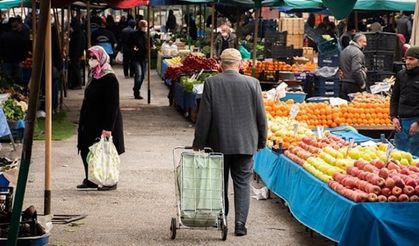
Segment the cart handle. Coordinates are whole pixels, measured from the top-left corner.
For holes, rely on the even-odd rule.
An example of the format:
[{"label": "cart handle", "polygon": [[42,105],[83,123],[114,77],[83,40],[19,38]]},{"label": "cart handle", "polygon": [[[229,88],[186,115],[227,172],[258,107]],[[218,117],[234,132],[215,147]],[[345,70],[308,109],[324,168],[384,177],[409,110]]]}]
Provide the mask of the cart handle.
[{"label": "cart handle", "polygon": [[[203,150],[207,153],[213,152],[213,149],[209,147],[204,147]],[[185,150],[191,150],[194,148],[191,146],[187,146],[183,147]]]}]

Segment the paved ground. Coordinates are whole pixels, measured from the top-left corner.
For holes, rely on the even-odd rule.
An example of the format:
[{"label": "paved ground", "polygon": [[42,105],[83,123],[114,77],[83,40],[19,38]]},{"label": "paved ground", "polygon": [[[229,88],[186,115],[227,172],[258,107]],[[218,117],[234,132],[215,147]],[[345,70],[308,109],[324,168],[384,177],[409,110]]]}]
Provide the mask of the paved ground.
[{"label": "paved ground", "polygon": [[[176,241],[169,240],[169,231],[170,219],[176,214],[175,205],[173,167],[171,150],[174,146],[191,144],[193,136],[193,125],[182,117],[173,107],[169,107],[166,96],[168,91],[160,79],[153,73],[152,80],[152,103],[148,106],[146,100],[134,100],[131,89],[133,82],[122,77],[121,69],[116,68],[120,82],[121,103],[123,111],[126,145],[126,152],[122,156],[121,180],[116,191],[106,192],[76,190],[75,186],[80,183],[83,177],[82,162],[77,154],[75,134],[70,140],[53,142],[53,174],[52,211],[56,214],[87,214],[86,218],[72,225],[54,225],[50,245],[63,246],[88,245],[92,246],[117,245],[288,245],[334,245],[330,241],[318,235],[313,238],[305,230],[287,211],[286,207],[274,199],[262,201],[252,200],[248,224],[248,236],[239,238],[233,236],[233,226],[231,226],[227,241],[222,243],[219,231],[179,231]],[[39,212],[43,212],[43,187],[44,143],[38,140],[34,145],[33,157],[25,201],[25,208],[31,204],[35,205]],[[83,91],[70,91],[65,103],[65,109],[71,119],[77,122]],[[228,219],[230,226],[234,222],[232,215]],[[144,85],[142,94],[146,96],[146,85]]]}]

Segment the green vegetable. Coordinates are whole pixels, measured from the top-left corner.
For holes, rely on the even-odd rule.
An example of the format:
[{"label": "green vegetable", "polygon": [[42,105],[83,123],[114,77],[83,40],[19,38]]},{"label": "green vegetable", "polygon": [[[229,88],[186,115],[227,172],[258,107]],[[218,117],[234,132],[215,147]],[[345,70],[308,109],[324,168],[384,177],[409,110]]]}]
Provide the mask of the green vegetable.
[{"label": "green vegetable", "polygon": [[10,98],[4,102],[3,109],[7,119],[15,121],[20,120],[25,118],[25,112],[24,112],[22,107],[17,100]]}]

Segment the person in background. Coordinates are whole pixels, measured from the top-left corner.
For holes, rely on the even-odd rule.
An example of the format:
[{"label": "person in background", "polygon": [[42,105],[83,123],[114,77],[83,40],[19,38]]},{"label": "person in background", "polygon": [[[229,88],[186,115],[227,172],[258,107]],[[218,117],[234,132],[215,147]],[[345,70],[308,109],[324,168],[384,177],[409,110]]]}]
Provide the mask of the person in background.
[{"label": "person in background", "polygon": [[113,33],[113,34],[115,37],[119,37],[120,33],[120,32],[119,28],[115,22],[113,17],[112,15],[108,15],[106,18],[106,29]]},{"label": "person in background", "polygon": [[348,30],[344,33],[342,35],[339,40],[342,50],[346,48],[349,44],[356,32],[356,29],[354,25],[350,23],[349,22],[347,29]]},{"label": "person in background", "polygon": [[129,48],[132,53],[132,60],[134,71],[134,82],[133,93],[135,99],[144,99],[140,94],[141,87],[144,80],[147,66],[148,47],[147,42],[147,27],[148,23],[144,20],[138,21],[138,28],[135,32],[131,33],[128,43]]},{"label": "person in background", "polygon": [[403,34],[406,39],[406,43],[409,43],[412,30],[412,24],[409,17],[408,17],[404,12],[397,22],[397,33]]},{"label": "person in background", "polygon": [[201,150],[205,147],[209,147],[216,151],[224,154],[224,177],[225,213],[227,217],[229,211],[228,190],[228,182],[230,171],[234,186],[235,220],[235,236],[243,236],[247,234],[246,222],[249,210],[250,196],[250,179],[253,167],[253,156],[256,151],[265,147],[267,132],[267,123],[260,84],[257,79],[240,74],[239,70],[242,58],[238,50],[230,48],[223,51],[221,55],[221,63],[222,73],[209,78],[205,82],[195,129],[193,144],[193,150]]},{"label": "person in background", "polygon": [[230,28],[228,25],[224,24],[220,26],[221,31],[217,36],[215,42],[215,54],[217,58],[219,58],[224,50],[229,48],[233,48],[237,49],[237,39],[236,35],[232,33]]},{"label": "person in background", "polygon": [[68,83],[70,89],[82,89],[82,82],[81,67],[80,60],[83,55],[84,51],[86,47],[86,38],[84,33],[80,22],[78,17],[74,17],[71,21],[70,26],[70,37],[69,52],[70,64],[68,76]]},{"label": "person in background", "polygon": [[203,16],[201,11],[198,11],[196,17],[196,23],[198,30],[198,37],[203,37],[205,33],[205,17]]},{"label": "person in background", "polygon": [[78,189],[93,188],[103,191],[116,189],[118,185],[99,187],[88,179],[88,164],[86,159],[91,145],[95,143],[97,138],[104,137],[112,137],[115,146],[119,154],[124,153],[125,149],[124,145],[123,126],[122,118],[120,109],[119,90],[119,84],[114,72],[109,63],[109,57],[104,49],[100,46],[92,46],[88,51],[89,61],[89,65],[92,77],[90,83],[86,86],[84,99],[81,107],[78,131],[78,140],[77,147],[83,162],[85,174],[85,178],[81,184],[77,186]]},{"label": "person in background", "polygon": [[122,30],[128,26],[128,22],[125,15],[122,15],[120,18],[120,19],[118,23],[118,28],[120,31],[121,33],[122,31]]},{"label": "person in background", "polygon": [[359,33],[354,36],[353,41],[341,52],[340,59],[340,68],[342,73],[340,97],[344,99],[349,100],[348,94],[354,93],[356,92],[365,91],[366,87],[367,80],[365,62],[365,56],[363,53],[363,49],[367,44],[367,37],[363,34]]},{"label": "person in background", "polygon": [[12,79],[14,80],[14,82],[23,86],[22,67],[22,63],[28,56],[29,52],[31,49],[31,43],[29,39],[29,36],[24,33],[23,29],[23,25],[18,19],[14,18],[10,18],[9,21],[10,26],[10,30],[3,33],[0,37],[0,58],[3,62],[1,68],[4,73]]},{"label": "person in background", "polygon": [[415,46],[408,49],[406,53],[406,68],[402,70],[397,74],[391,97],[390,106],[390,114],[392,121],[397,133],[395,135],[394,139],[396,148],[401,150],[410,152],[413,156],[419,156],[419,77],[419,46]]},{"label": "person in background", "polygon": [[168,13],[168,15],[166,23],[166,28],[167,32],[175,32],[176,30],[177,23],[176,22],[176,18],[174,14],[173,10],[170,9]]},{"label": "person in background", "polygon": [[105,28],[105,24],[100,17],[96,17],[98,18],[91,18],[96,22],[92,22],[92,28],[91,39],[92,45],[98,45],[104,48],[104,49],[111,58],[115,57],[116,53],[115,50],[115,46],[117,42],[115,35],[110,31]]},{"label": "person in background", "polygon": [[184,18],[185,24],[186,24],[189,31],[189,35],[192,40],[197,40],[197,28],[196,24],[195,19],[192,14],[193,13],[188,13],[190,14],[185,14]]},{"label": "person in background", "polygon": [[135,29],[134,29],[136,25],[135,21],[131,19],[131,20],[128,21],[128,26],[123,29],[120,36],[119,43],[120,50],[122,51],[123,55],[123,70],[125,78],[128,78],[128,76],[133,77],[134,73],[134,70],[132,64],[132,51],[130,47],[129,46],[129,42],[130,36],[134,31],[135,33]]}]

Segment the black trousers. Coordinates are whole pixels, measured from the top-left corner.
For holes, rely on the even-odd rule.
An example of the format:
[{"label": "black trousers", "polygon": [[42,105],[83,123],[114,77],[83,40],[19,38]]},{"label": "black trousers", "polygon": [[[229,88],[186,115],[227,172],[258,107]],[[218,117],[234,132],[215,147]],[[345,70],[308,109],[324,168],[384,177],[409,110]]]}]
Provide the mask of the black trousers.
[{"label": "black trousers", "polygon": [[82,86],[81,69],[81,63],[79,58],[73,57],[75,58],[70,58],[70,64],[68,76],[68,84],[69,88],[73,88],[80,87]]},{"label": "black trousers", "polygon": [[234,194],[235,216],[235,223],[241,223],[246,224],[250,203],[250,183],[252,172],[253,166],[253,162],[252,155],[224,155],[224,175],[225,191],[224,195],[225,201],[225,212],[227,216],[229,211],[228,188],[229,175],[231,171],[231,175],[233,182]]},{"label": "black trousers", "polygon": [[124,54],[123,52],[123,66],[124,76],[128,77],[128,74],[131,77],[135,76],[134,75],[134,69],[132,63],[132,55],[129,53],[125,52]]},{"label": "black trousers", "polygon": [[348,95],[349,94],[363,91],[359,85],[354,83],[346,82],[342,81],[341,83],[340,98],[347,100],[349,100],[350,99]]},{"label": "black trousers", "polygon": [[89,150],[87,149],[81,149],[80,152],[81,158],[83,163],[85,174],[85,179],[88,180],[88,169],[87,156],[89,152]]}]

